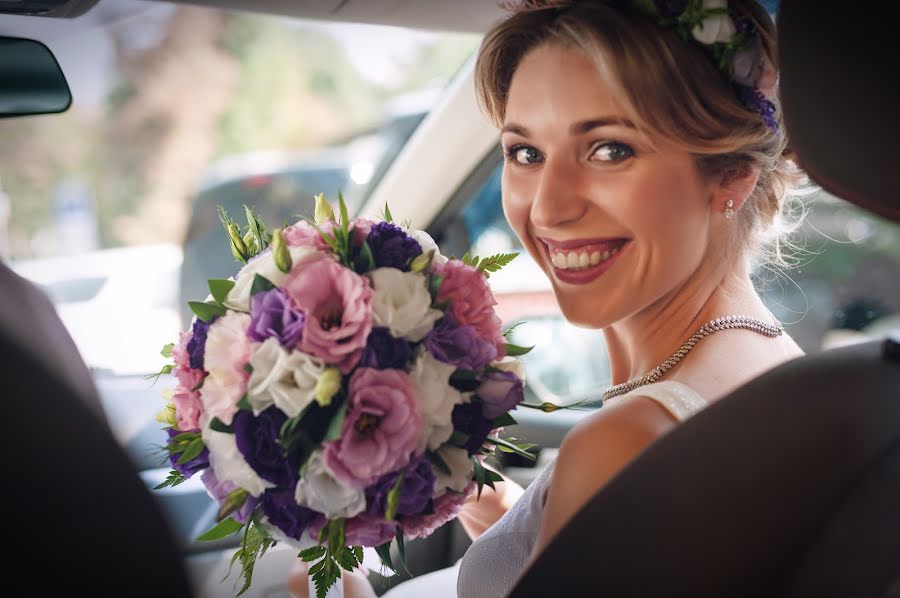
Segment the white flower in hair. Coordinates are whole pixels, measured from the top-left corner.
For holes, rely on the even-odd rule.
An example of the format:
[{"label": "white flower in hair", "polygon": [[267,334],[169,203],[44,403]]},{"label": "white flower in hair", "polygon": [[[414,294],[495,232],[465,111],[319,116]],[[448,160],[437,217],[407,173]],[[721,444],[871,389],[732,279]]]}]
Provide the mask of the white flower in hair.
[{"label": "white flower in hair", "polygon": [[[717,14],[708,16],[698,25],[693,28],[692,33],[695,39],[701,43],[708,45],[719,42],[726,43],[732,40],[737,32],[733,20],[726,14]],[[723,9],[727,9],[727,0],[703,0],[703,10]]]}]

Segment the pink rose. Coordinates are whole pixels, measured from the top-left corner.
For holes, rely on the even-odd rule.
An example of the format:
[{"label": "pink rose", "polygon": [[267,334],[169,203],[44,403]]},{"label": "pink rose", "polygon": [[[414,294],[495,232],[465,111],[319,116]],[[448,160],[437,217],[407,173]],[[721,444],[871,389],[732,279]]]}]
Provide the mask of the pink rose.
[{"label": "pink rose", "polygon": [[208,373],[200,393],[201,402],[205,413],[220,420],[227,425],[231,424],[234,415],[238,409],[237,404],[246,392],[249,374],[244,368],[250,360],[250,351],[251,345],[247,335],[251,317],[245,313],[229,312],[224,316],[219,318],[210,326],[205,346],[204,367]]},{"label": "pink rose", "polygon": [[436,299],[436,303],[451,302],[448,310],[460,326],[472,326],[480,338],[495,345],[498,352],[497,360],[505,356],[505,342],[501,330],[501,321],[494,311],[493,306],[497,304],[485,277],[481,271],[458,260],[451,260],[444,263],[434,263],[434,272],[444,277]]},{"label": "pink rose", "polygon": [[356,488],[366,488],[382,475],[393,472],[409,463],[410,455],[417,447],[422,430],[422,424],[417,409],[417,400],[407,374],[395,369],[379,370],[368,368],[359,368],[351,377],[348,390],[348,406],[340,440],[325,442],[325,463],[335,478]]},{"label": "pink rose", "polygon": [[182,333],[178,344],[173,348],[172,355],[176,366],[173,372],[178,382],[178,386],[173,396],[176,412],[177,426],[179,430],[186,431],[197,429],[199,425],[199,418],[203,411],[199,393],[195,390],[202,381],[205,375],[204,371],[190,367],[190,357],[187,346],[193,335],[191,331]]},{"label": "pink rose", "polygon": [[[282,236],[287,246],[291,247],[298,246],[309,246],[321,250],[331,250],[322,237],[319,231],[311,224],[306,221],[301,220],[295,224],[282,230]],[[327,233],[331,233],[335,224],[329,221],[320,226],[323,232]]]},{"label": "pink rose", "polygon": [[282,286],[306,316],[303,334],[299,345],[300,350],[320,358],[330,364],[337,365],[344,374],[348,374],[360,359],[372,327],[371,303],[373,294],[367,279],[346,268],[324,254],[311,257],[300,266],[295,268],[285,277]]},{"label": "pink rose", "polygon": [[461,493],[448,491],[433,501],[433,514],[418,516],[402,516],[401,525],[404,535],[407,540],[426,537],[430,535],[438,528],[457,517],[468,498],[476,490],[476,484],[473,480]]},{"label": "pink rose", "polygon": [[354,245],[361,246],[368,236],[374,223],[368,219],[358,218],[351,222],[353,234],[353,241]]}]

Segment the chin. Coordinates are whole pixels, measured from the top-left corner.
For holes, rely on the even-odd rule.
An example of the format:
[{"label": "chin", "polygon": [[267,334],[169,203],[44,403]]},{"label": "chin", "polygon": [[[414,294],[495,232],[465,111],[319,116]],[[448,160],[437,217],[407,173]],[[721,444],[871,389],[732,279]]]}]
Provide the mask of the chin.
[{"label": "chin", "polygon": [[597,301],[587,297],[574,297],[570,295],[562,296],[556,292],[556,298],[564,318],[570,323],[580,328],[593,329],[604,329],[616,321],[607,310],[598,307]]}]

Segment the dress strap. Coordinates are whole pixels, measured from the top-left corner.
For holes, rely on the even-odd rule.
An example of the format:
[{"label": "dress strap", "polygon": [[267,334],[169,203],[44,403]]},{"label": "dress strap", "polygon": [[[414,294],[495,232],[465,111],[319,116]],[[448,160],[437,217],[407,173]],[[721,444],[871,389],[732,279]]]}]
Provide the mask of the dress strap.
[{"label": "dress strap", "polygon": [[708,401],[686,385],[673,381],[662,381],[638,387],[629,392],[607,400],[604,404],[615,402],[631,396],[642,396],[650,398],[656,401],[669,411],[676,420],[683,421],[701,410],[708,405]]}]

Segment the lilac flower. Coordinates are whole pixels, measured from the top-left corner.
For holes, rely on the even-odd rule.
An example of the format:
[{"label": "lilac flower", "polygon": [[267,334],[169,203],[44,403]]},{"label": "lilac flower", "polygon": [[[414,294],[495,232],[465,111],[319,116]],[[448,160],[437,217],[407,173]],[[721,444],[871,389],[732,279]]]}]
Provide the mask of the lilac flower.
[{"label": "lilac flower", "polygon": [[[185,478],[189,478],[199,471],[209,467],[209,452],[205,445],[201,452],[194,459],[181,464],[177,463],[181,457],[181,453],[170,454],[169,459],[173,469],[182,474]],[[184,432],[174,428],[168,428],[167,432],[170,439]],[[190,430],[193,432],[199,432],[199,430]]]},{"label": "lilac flower", "polygon": [[292,493],[299,477],[299,464],[284,454],[284,450],[279,440],[281,427],[287,419],[286,415],[275,407],[270,407],[256,417],[249,411],[239,410],[232,419],[237,447],[250,467],[262,478],[271,482],[282,488],[289,488]]},{"label": "lilac flower", "polygon": [[393,337],[387,327],[374,327],[367,340],[367,345],[358,366],[379,369],[405,369],[412,356],[412,347],[406,340]]},{"label": "lilac flower", "polygon": [[315,524],[320,519],[324,521],[322,516],[314,511],[298,505],[294,499],[293,490],[268,489],[262,496],[260,501],[263,511],[270,523],[280,529],[284,534],[293,539],[300,540],[304,532],[311,524]]},{"label": "lilac flower", "polygon": [[289,350],[293,349],[299,341],[302,333],[305,320],[305,314],[296,307],[283,289],[277,288],[256,294],[251,297],[251,320],[248,335],[254,341],[261,342],[270,337],[275,337],[283,347]]},{"label": "lilac flower", "polygon": [[194,319],[192,330],[192,337],[187,346],[187,350],[189,354],[190,364],[190,368],[201,370],[204,368],[204,360],[206,339],[209,328],[217,318],[213,317],[208,323],[198,318]]},{"label": "lilac flower", "polygon": [[437,360],[470,370],[480,369],[497,357],[497,350],[496,345],[481,338],[473,326],[459,326],[451,313],[447,311],[444,316],[424,340],[425,346]]},{"label": "lilac flower", "polygon": [[408,270],[408,265],[411,260],[422,253],[421,245],[406,233],[401,227],[385,222],[380,222],[373,225],[366,240],[372,252],[376,267],[391,267],[403,270]]},{"label": "lilac flower", "polygon": [[492,371],[482,376],[480,386],[475,390],[476,394],[483,402],[483,410],[484,416],[492,420],[513,409],[524,400],[524,389],[523,382],[513,372],[501,371]]},{"label": "lilac flower", "polygon": [[[422,457],[412,460],[409,466],[403,469],[403,479],[400,490],[400,498],[396,513],[398,515],[417,515],[425,511],[433,493],[436,477],[431,465],[426,458]],[[397,471],[383,476],[366,489],[367,514],[376,517],[384,517],[387,506],[387,496],[396,483],[401,472]]]},{"label": "lilac flower", "polygon": [[[226,480],[220,481],[216,475],[212,467],[210,467],[202,474],[201,479],[211,497],[220,503],[233,491],[239,487],[232,482]],[[229,516],[240,523],[247,523],[258,501],[256,497],[248,495],[246,500],[240,509]]]},{"label": "lilac flower", "polygon": [[357,516],[347,520],[345,528],[345,539],[348,545],[353,545],[367,547],[377,547],[394,538],[399,525],[397,521],[387,521],[380,517],[371,517],[365,514],[361,514]]},{"label": "lilac flower", "polygon": [[464,447],[470,456],[478,451],[493,428],[492,419],[485,418],[482,405],[474,402],[460,404],[454,407],[452,418],[454,429],[468,435],[469,439]]}]

